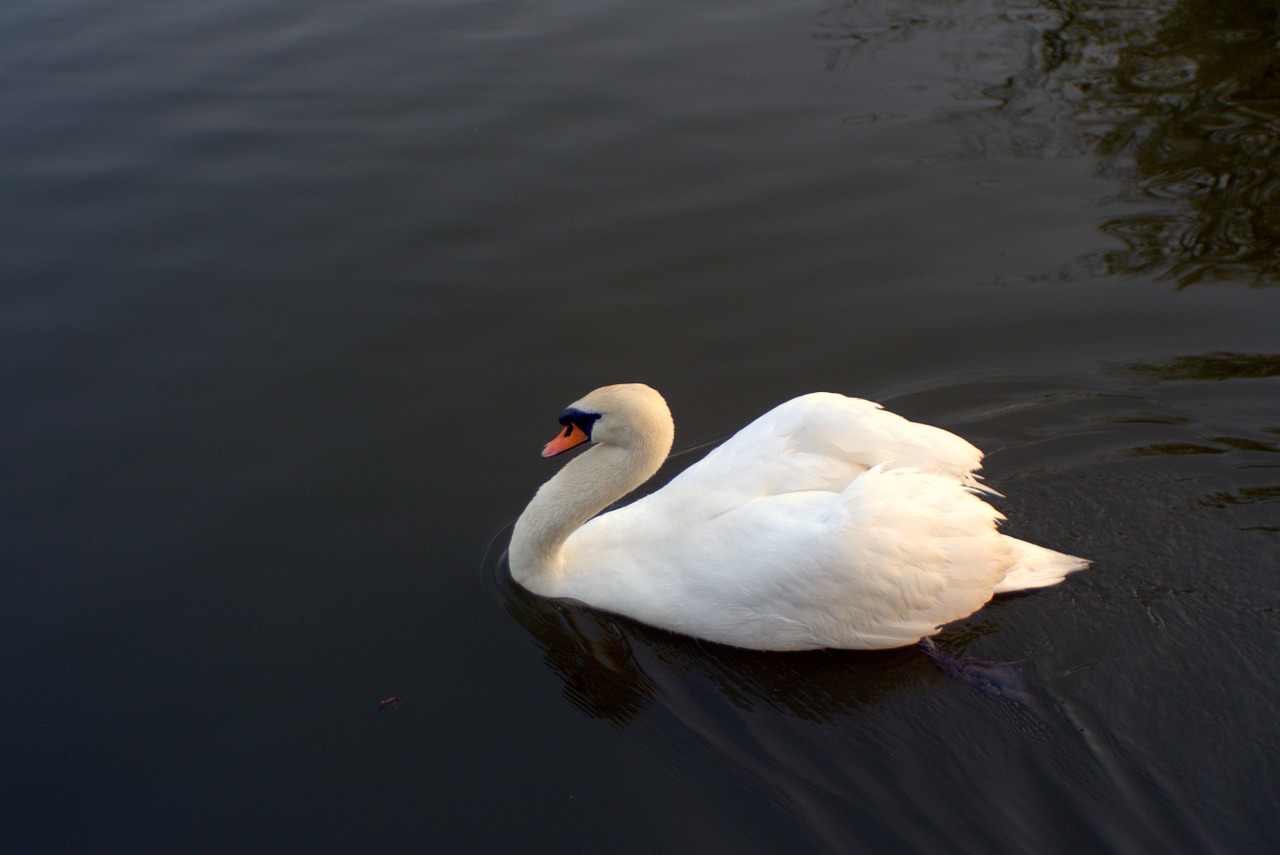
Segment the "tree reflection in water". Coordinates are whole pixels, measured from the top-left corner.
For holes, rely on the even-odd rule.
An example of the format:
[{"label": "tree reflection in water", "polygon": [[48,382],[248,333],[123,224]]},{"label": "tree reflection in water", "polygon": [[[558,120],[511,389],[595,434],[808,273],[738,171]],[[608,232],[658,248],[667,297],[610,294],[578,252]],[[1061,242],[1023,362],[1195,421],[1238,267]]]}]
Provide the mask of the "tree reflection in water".
[{"label": "tree reflection in water", "polygon": [[1104,175],[1122,181],[1125,201],[1146,206],[1144,211],[1109,218],[1099,227],[1124,245],[1075,262],[1064,275],[1153,275],[1173,280],[1179,287],[1221,280],[1273,287],[1280,279],[1280,4],[1255,0],[1074,0],[969,4],[923,0],[850,0],[823,11],[817,36],[828,48],[828,68],[840,68],[861,51],[888,47],[921,31],[982,32],[981,48],[964,41],[952,60],[958,71],[956,96],[988,105],[950,115],[971,156],[1068,157],[1092,154]]}]

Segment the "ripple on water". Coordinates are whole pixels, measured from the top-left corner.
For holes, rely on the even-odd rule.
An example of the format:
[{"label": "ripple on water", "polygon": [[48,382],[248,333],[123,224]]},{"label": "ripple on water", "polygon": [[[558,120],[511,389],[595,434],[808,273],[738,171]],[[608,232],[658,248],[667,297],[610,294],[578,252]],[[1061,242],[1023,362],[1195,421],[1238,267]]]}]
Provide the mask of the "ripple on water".
[{"label": "ripple on water", "polygon": [[1123,78],[1129,86],[1142,90],[1175,90],[1194,82],[1199,66],[1195,60],[1189,57],[1176,55],[1142,59],[1134,63],[1136,67],[1125,72]]},{"label": "ripple on water", "polygon": [[1037,8],[1025,8],[1023,9],[1012,9],[1005,13],[1004,17],[1011,21],[1031,26],[1043,31],[1058,30],[1065,24],[1068,18],[1064,13],[1052,10]]},{"label": "ripple on water", "polygon": [[1206,32],[1205,37],[1210,40],[1222,44],[1241,44],[1257,40],[1265,35],[1261,30],[1249,28],[1223,28]]},{"label": "ripple on water", "polygon": [[1280,134],[1275,127],[1255,123],[1247,125],[1235,125],[1210,132],[1210,141],[1247,154],[1266,157],[1276,152],[1280,145]]},{"label": "ripple on water", "polygon": [[1193,168],[1177,174],[1161,177],[1145,182],[1141,189],[1142,194],[1150,198],[1163,201],[1202,199],[1211,194],[1219,182],[1217,176],[1203,169]]}]

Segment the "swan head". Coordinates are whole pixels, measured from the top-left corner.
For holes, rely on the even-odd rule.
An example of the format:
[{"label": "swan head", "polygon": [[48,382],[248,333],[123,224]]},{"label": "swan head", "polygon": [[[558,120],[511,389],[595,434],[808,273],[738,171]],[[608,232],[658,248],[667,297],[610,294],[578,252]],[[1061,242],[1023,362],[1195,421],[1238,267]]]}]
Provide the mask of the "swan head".
[{"label": "swan head", "polygon": [[599,388],[570,405],[559,415],[563,430],[543,450],[543,457],[553,456],[588,442],[594,447],[571,461],[541,487],[514,526],[509,556],[513,578],[525,587],[547,596],[558,596],[565,565],[562,548],[567,538],[586,521],[646,481],[658,470],[673,445],[674,429],[670,411],[660,394],[644,384],[621,384]]},{"label": "swan head", "polygon": [[558,418],[564,430],[544,447],[542,457],[552,457],[588,441],[599,446],[613,446],[627,451],[666,455],[670,450],[674,437],[673,421],[667,404],[658,392],[645,384],[632,383],[606,386],[593,391],[564,409]]}]

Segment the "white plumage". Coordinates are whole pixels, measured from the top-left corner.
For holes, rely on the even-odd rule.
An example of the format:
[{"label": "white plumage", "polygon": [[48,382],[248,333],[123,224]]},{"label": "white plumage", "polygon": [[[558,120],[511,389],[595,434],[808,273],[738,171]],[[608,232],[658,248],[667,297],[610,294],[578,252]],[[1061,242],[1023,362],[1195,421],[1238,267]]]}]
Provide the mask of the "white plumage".
[{"label": "white plumage", "polygon": [[985,490],[974,476],[983,455],[972,444],[942,429],[908,421],[870,402],[829,393],[809,394],[787,402],[761,416],[658,491],[612,512],[591,518],[651,477],[669,453],[674,434],[670,412],[659,393],[639,383],[598,388],[561,414],[566,432],[547,446],[547,456],[590,438],[594,446],[573,460],[540,489],[515,526],[509,555],[513,579],[537,594],[575,600],[683,634],[741,647],[770,650],[891,648],[911,644],[980,609],[994,594],[1052,585],[1089,562],[1002,535],[996,530],[1001,515],[977,495]]}]

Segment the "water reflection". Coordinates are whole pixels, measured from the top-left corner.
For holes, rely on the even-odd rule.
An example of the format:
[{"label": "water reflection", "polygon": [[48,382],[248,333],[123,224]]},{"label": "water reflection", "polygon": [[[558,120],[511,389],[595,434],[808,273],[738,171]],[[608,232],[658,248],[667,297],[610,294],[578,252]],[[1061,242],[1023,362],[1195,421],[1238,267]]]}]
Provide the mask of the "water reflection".
[{"label": "water reflection", "polygon": [[[1222,455],[1231,467],[1231,483],[1202,495],[1191,503],[1193,508],[1233,512],[1240,531],[1280,532],[1270,508],[1260,507],[1280,502],[1280,484],[1273,483],[1275,470],[1280,469],[1275,457],[1280,451],[1280,444],[1269,437],[1280,434],[1280,424],[1255,424],[1258,436],[1197,435],[1192,439],[1149,444],[1130,450],[1132,456]],[[1220,383],[1224,381],[1248,381],[1236,396],[1260,401],[1259,411],[1268,419],[1274,417],[1274,407],[1268,405],[1275,395],[1258,396],[1256,382],[1280,378],[1280,355],[1262,353],[1212,352],[1204,354],[1182,356],[1160,361],[1128,363],[1117,367],[1124,374],[1154,383]],[[1219,403],[1226,394],[1210,396],[1211,409],[1227,409]],[[1247,413],[1248,407],[1237,405],[1230,409]],[[1237,430],[1246,425],[1236,423]]]},{"label": "water reflection", "polygon": [[[1118,368],[1126,374],[1150,381],[1166,382],[1187,381],[1257,380],[1280,377],[1280,355],[1227,352],[1212,352],[1207,354],[1183,356],[1156,362],[1126,363]],[[1207,436],[1192,442],[1174,442],[1156,443],[1135,448],[1130,453],[1135,456],[1218,454],[1241,452],[1272,454],[1280,452],[1280,445],[1270,440],[1230,436]]]},{"label": "water reflection", "polygon": [[[625,726],[650,708],[663,688],[674,681],[709,685],[735,706],[748,711],[762,705],[808,721],[826,721],[855,710],[878,707],[889,699],[941,678],[923,654],[913,648],[879,652],[817,651],[781,654],[750,651],[698,641],[576,605],[536,597],[511,582],[504,566],[497,569],[503,607],[540,643],[548,664],[564,681],[566,697],[586,714]],[[970,642],[995,626],[989,622],[975,621],[947,634],[946,646]]]},{"label": "water reflection", "polygon": [[544,652],[546,662],[564,682],[566,698],[593,717],[625,726],[651,707],[657,690],[635,661],[628,641],[615,621],[593,611],[539,598],[513,584],[504,568],[498,569],[503,606],[538,642]]},{"label": "water reflection", "polygon": [[1178,357],[1158,362],[1144,362],[1128,363],[1122,366],[1125,371],[1143,378],[1164,381],[1194,380],[1259,379],[1280,377],[1280,354],[1267,354],[1224,352],[1211,353]]},{"label": "water reflection", "polygon": [[[1119,106],[1127,113],[1101,139],[1097,150],[1104,158],[1131,157],[1137,175],[1132,189],[1154,201],[1178,201],[1177,209],[1113,219],[1102,228],[1125,243],[1125,249],[1107,255],[1108,269],[1123,273],[1161,272],[1181,285],[1226,280],[1272,285],[1280,279],[1280,184],[1276,158],[1280,134],[1280,56],[1274,47],[1280,30],[1280,10],[1248,0],[1184,0],[1171,7],[1154,30],[1131,29],[1121,34],[1126,46],[1116,52],[1116,64],[1098,86],[1082,93],[1083,112]],[[1098,36],[1084,29],[1079,36],[1067,29],[1063,33],[1080,39],[1082,48]]]},{"label": "water reflection", "polygon": [[1096,157],[1100,173],[1123,182],[1123,199],[1144,209],[1106,220],[1099,227],[1123,246],[1075,261],[1063,275],[1142,274],[1172,279],[1179,287],[1222,280],[1269,286],[1280,282],[1280,90],[1280,6],[1251,0],[1065,0],[1061,2],[961,4],[923,0],[848,0],[826,9],[819,18],[817,36],[827,48],[827,68],[845,68],[859,52],[884,49],[919,32],[981,31],[984,38],[962,43],[949,58],[957,70],[955,98],[986,103],[984,107],[958,111],[950,117],[970,156]]}]

